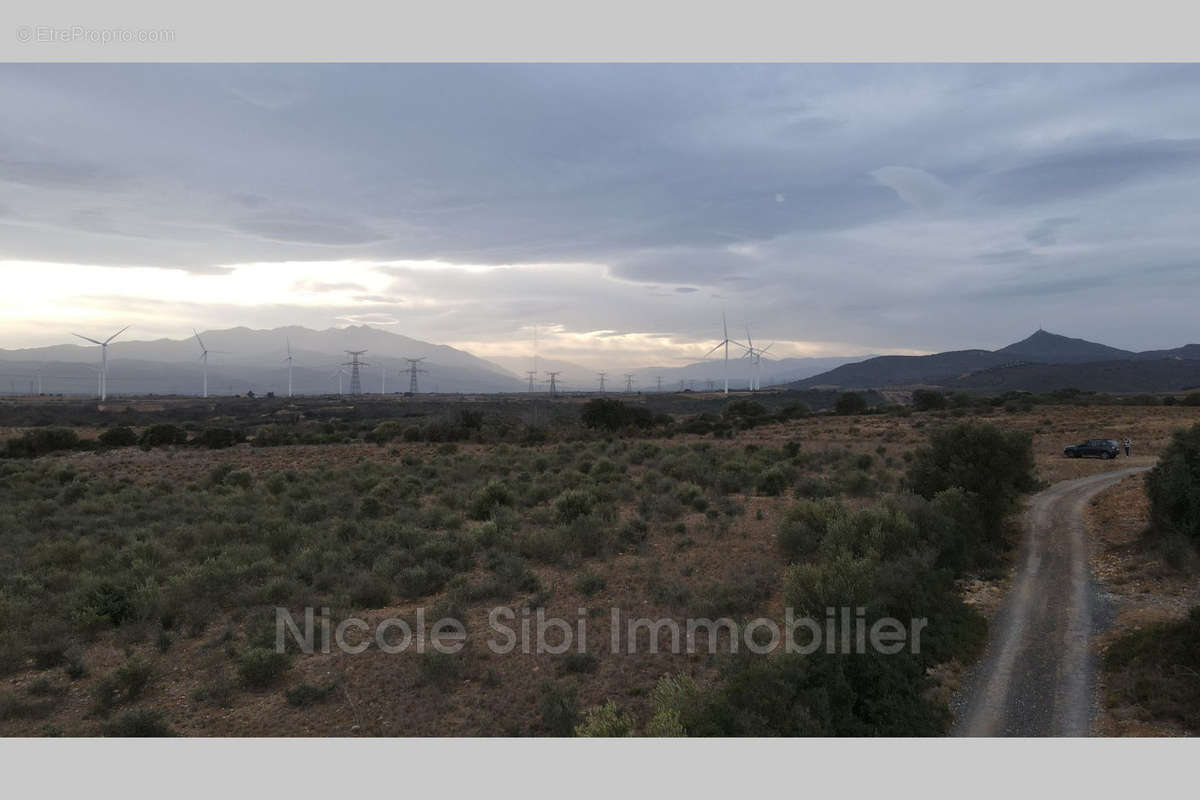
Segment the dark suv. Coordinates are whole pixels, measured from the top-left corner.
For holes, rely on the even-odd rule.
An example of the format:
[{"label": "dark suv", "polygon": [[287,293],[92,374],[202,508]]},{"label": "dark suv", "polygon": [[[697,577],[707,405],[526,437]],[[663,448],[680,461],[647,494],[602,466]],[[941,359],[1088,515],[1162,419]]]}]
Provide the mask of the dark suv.
[{"label": "dark suv", "polygon": [[1088,457],[1096,457],[1104,459],[1116,458],[1120,450],[1119,444],[1116,440],[1108,439],[1091,439],[1080,444],[1064,447],[1064,455],[1071,458]]}]

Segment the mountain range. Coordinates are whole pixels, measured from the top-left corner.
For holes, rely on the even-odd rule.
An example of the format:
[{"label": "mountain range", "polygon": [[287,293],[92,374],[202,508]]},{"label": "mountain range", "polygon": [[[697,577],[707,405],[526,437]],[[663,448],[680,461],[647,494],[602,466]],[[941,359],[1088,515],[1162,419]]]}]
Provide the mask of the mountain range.
[{"label": "mountain range", "polygon": [[1030,337],[997,350],[961,350],[918,356],[880,356],[841,366],[814,376],[785,384],[789,388],[835,388],[852,389],[931,386],[950,390],[1005,391],[1010,390],[1043,391],[1072,388],[1090,391],[1127,392],[1155,392],[1178,391],[1200,387],[1200,344],[1190,344],[1173,349],[1135,352],[1039,330]]},{"label": "mountain range", "polygon": [[[365,350],[361,378],[363,390],[370,393],[408,391],[407,358],[422,358],[417,386],[421,392],[510,392],[523,390],[526,385],[500,366],[453,347],[433,344],[363,325],[317,331],[296,326],[261,331],[243,327],[199,333],[209,351],[208,382],[211,394],[242,394],[246,392],[286,394],[288,381],[287,358],[289,342],[293,359],[293,390],[299,394],[331,394],[337,391],[340,371],[343,391],[351,390],[347,350]],[[109,347],[109,392],[115,394],[199,394],[203,383],[200,346],[195,338],[121,341],[118,337]],[[39,375],[44,393],[89,394],[96,390],[99,347],[82,343],[15,350],[0,350],[0,391],[26,392],[36,387]]]},{"label": "mountain range", "polygon": [[[1177,391],[1200,387],[1200,343],[1167,350],[1134,352],[1040,330],[1024,340],[996,350],[961,350],[918,356],[762,359],[762,385],[801,389],[823,388],[852,389],[930,386],[951,390],[982,391],[1078,389],[1117,392]],[[201,332],[200,336],[209,350],[208,383],[211,394],[287,393],[287,356],[289,343],[293,359],[293,387],[297,394],[332,394],[339,390],[351,391],[347,350],[364,350],[361,380],[364,393],[401,392],[409,390],[408,359],[421,359],[418,391],[448,393],[499,393],[527,391],[532,359],[524,357],[481,358],[458,348],[426,342],[365,325],[317,330],[294,326],[261,331],[244,327]],[[193,338],[140,341],[116,339],[109,347],[109,391],[114,394],[199,394],[203,383],[200,344]],[[96,393],[99,347],[83,343],[0,351],[0,392],[40,392],[85,395]],[[656,391],[660,375],[664,391],[719,389],[723,378],[722,359],[714,358],[680,366],[629,369],[636,391]],[[557,371],[563,391],[592,391],[599,387],[596,370],[569,361],[538,358],[538,390],[546,390],[546,371]],[[748,358],[730,358],[730,389],[746,389],[753,368]],[[607,390],[620,393],[625,388],[625,373],[608,373]]]}]

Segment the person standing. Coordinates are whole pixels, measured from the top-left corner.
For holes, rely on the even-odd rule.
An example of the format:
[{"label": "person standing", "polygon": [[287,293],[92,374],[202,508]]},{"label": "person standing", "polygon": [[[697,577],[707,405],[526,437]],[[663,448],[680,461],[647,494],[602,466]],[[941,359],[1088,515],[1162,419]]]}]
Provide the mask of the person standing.
[{"label": "person standing", "polygon": [[1123,444],[1124,448],[1126,457],[1130,457],[1131,453],[1132,442],[1128,437],[1124,437]]}]

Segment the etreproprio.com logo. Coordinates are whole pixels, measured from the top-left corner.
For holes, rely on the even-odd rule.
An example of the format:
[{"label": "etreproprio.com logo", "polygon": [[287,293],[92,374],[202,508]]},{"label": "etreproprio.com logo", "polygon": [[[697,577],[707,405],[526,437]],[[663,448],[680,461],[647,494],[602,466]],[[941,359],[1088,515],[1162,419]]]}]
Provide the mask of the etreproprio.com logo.
[{"label": "etreproprio.com logo", "polygon": [[172,29],[128,28],[119,27],[111,28],[92,27],[80,25],[61,26],[37,25],[31,26],[23,25],[17,27],[15,33],[16,40],[23,44],[94,44],[98,45],[119,44],[145,44],[174,43],[177,33]]}]

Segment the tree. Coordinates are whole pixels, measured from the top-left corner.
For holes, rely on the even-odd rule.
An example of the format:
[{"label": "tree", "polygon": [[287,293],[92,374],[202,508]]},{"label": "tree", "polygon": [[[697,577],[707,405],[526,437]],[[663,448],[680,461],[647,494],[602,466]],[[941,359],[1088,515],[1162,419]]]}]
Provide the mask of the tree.
[{"label": "tree", "polygon": [[1200,542],[1200,422],[1188,429],[1176,431],[1154,467],[1146,476],[1146,490],[1150,505],[1151,522],[1155,530],[1161,533],[1183,534],[1195,542]]},{"label": "tree", "polygon": [[1021,431],[1004,431],[992,425],[967,422],[936,431],[931,435],[929,446],[918,449],[906,475],[908,486],[917,494],[929,500],[946,490],[957,487],[966,491],[989,535],[997,535],[1020,494],[1033,490],[1037,485],[1031,435]]},{"label": "tree", "polygon": [[838,395],[835,402],[835,410],[838,415],[854,415],[866,413],[868,409],[868,405],[864,397],[860,394],[856,392],[843,392]]},{"label": "tree", "polygon": [[912,394],[912,406],[914,410],[919,411],[941,410],[947,406],[947,399],[942,393],[934,390],[917,389]]},{"label": "tree", "polygon": [[653,424],[653,414],[645,407],[630,407],[619,400],[608,398],[594,398],[583,405],[581,412],[581,421],[586,427],[613,432],[630,425],[644,428]]},{"label": "tree", "polygon": [[756,401],[744,398],[737,398],[726,403],[722,410],[722,416],[728,419],[754,419],[764,417],[769,413],[766,407]]},{"label": "tree", "polygon": [[104,431],[100,434],[98,438],[101,443],[110,447],[126,447],[136,445],[138,441],[138,436],[129,426],[117,426]]}]

